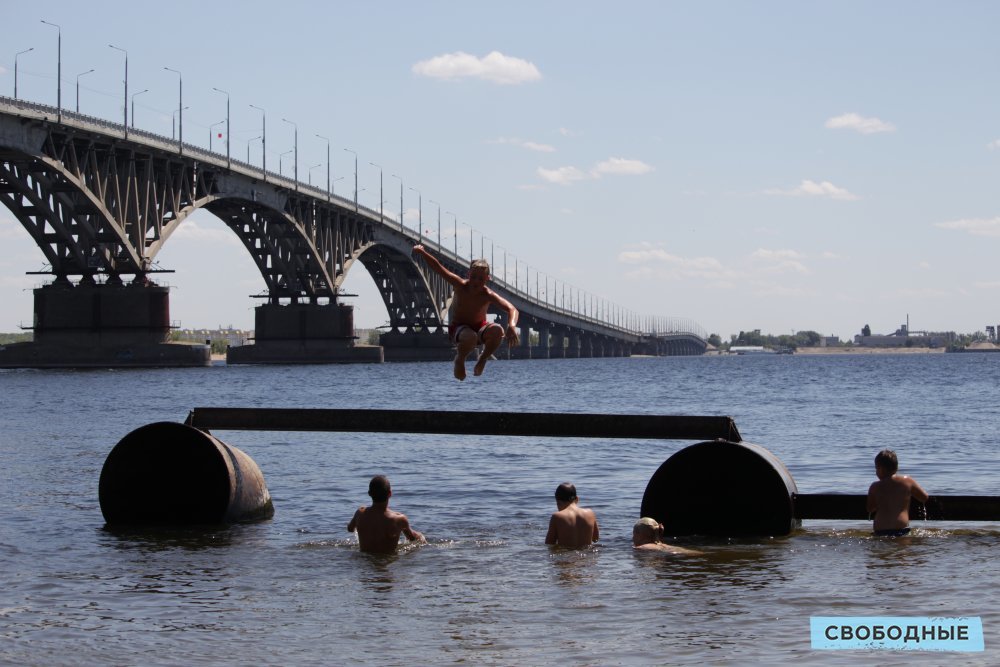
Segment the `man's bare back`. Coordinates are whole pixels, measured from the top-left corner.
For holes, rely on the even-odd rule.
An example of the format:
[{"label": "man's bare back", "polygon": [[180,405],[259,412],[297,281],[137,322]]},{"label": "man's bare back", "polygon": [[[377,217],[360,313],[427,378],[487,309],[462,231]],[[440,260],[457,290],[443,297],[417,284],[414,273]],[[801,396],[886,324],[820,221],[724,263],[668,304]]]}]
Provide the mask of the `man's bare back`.
[{"label": "man's bare back", "polygon": [[918,502],[926,502],[928,495],[914,479],[903,475],[894,475],[888,478],[877,481],[870,486],[868,494],[868,512],[874,513],[873,530],[877,531],[902,529],[908,527],[910,522],[909,511],[911,498],[915,498]]},{"label": "man's bare back", "polygon": [[369,487],[369,494],[373,499],[371,507],[360,507],[355,513],[347,527],[348,532],[357,532],[361,551],[372,553],[394,553],[397,547],[402,533],[408,540],[426,542],[424,536],[411,528],[408,519],[404,514],[390,510],[388,506],[391,489],[388,479],[380,475],[372,478]]},{"label": "man's bare back", "polygon": [[867,512],[874,514],[873,532],[887,534],[898,532],[903,535],[909,528],[909,511],[911,498],[925,504],[929,497],[926,491],[914,480],[908,476],[896,474],[898,469],[898,460],[895,452],[889,449],[884,449],[875,456],[875,467],[878,480],[870,485],[867,497]]},{"label": "man's bare back", "polygon": [[596,515],[591,509],[580,507],[574,486],[565,482],[556,490],[557,511],[551,515],[545,543],[551,545],[556,545],[572,548],[578,548],[587,546],[599,540],[599,528]]}]

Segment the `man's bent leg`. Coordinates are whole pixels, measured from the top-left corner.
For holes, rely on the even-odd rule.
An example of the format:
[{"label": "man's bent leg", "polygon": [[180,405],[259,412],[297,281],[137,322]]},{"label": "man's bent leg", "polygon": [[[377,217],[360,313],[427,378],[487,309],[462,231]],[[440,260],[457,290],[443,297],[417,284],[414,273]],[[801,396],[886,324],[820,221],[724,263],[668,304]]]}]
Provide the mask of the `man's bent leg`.
[{"label": "man's bent leg", "polygon": [[501,344],[503,337],[503,331],[502,327],[496,324],[489,324],[482,335],[484,346],[483,350],[474,368],[474,375],[479,376],[483,373],[486,363]]},{"label": "man's bent leg", "polygon": [[465,360],[475,347],[478,341],[478,336],[476,332],[468,327],[464,327],[458,333],[457,351],[454,363],[454,375],[456,379],[462,380],[466,379]]}]

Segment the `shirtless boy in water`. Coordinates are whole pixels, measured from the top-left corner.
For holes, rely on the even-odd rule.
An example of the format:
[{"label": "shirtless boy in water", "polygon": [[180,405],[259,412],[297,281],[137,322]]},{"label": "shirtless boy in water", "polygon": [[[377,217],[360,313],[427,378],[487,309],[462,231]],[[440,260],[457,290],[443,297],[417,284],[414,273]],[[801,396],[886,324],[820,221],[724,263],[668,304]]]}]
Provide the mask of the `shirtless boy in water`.
[{"label": "shirtless boy in water", "polygon": [[587,546],[599,540],[599,529],[595,513],[591,509],[579,507],[576,490],[573,484],[566,482],[558,486],[555,493],[557,511],[551,515],[545,543],[549,545],[557,545],[570,548],[578,548]]},{"label": "shirtless boy in water", "polygon": [[362,507],[357,510],[347,527],[348,532],[357,531],[361,551],[371,553],[394,553],[399,542],[400,534],[404,534],[409,541],[427,542],[422,534],[412,529],[405,515],[388,509],[388,502],[392,494],[389,481],[385,476],[379,475],[371,479],[368,492],[372,499],[372,506]]},{"label": "shirtless boy in water", "polygon": [[921,503],[926,503],[929,496],[916,481],[909,477],[896,474],[898,469],[898,460],[894,451],[885,448],[875,456],[875,464],[877,481],[871,484],[867,498],[867,512],[874,514],[873,529],[874,535],[879,536],[899,537],[909,534],[909,510],[911,497]]},{"label": "shirtless boy in water", "polygon": [[474,376],[480,376],[483,372],[487,361],[496,350],[505,336],[504,328],[486,320],[488,308],[492,304],[506,311],[508,315],[506,334],[509,347],[518,344],[519,338],[516,327],[519,316],[518,310],[508,301],[485,286],[490,278],[490,266],[483,258],[472,262],[468,278],[464,279],[448,270],[421,245],[415,245],[412,252],[423,257],[431,268],[453,286],[454,290],[449,336],[458,349],[454,362],[454,375],[459,381],[466,378],[465,360],[477,345],[482,344],[484,348],[474,368]]},{"label": "shirtless boy in water", "polygon": [[643,517],[633,526],[633,546],[634,550],[663,552],[678,555],[703,555],[703,552],[684,548],[664,543],[662,539],[664,528],[662,524],[649,517]]}]

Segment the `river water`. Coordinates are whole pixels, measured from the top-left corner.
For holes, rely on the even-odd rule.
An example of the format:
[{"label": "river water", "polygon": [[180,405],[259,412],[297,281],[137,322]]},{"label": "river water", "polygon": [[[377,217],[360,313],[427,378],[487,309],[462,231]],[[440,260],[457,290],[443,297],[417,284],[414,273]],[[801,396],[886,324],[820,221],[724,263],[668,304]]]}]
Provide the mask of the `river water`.
[{"label": "river water", "polygon": [[[316,665],[503,664],[752,664],[773,663],[996,664],[1000,662],[999,523],[918,522],[910,540],[872,539],[868,522],[809,521],[787,538],[685,542],[707,553],[690,559],[632,552],[629,539],[646,484],[661,462],[690,442],[375,434],[216,431],[214,435],[248,453],[260,465],[274,500],[274,520],[207,531],[118,532],[105,529],[96,492],[103,462],[115,443],[134,428],[156,421],[182,421],[192,406],[295,407],[730,415],[746,441],[764,446],[787,465],[801,493],[864,493],[874,477],[872,456],[885,445],[898,450],[902,472],[917,478],[929,493],[1000,495],[997,437],[1000,423],[1000,355],[925,355],[693,357],[492,362],[484,377],[456,382],[447,363],[80,371],[0,370],[0,502],[0,664],[293,664]],[[982,617],[986,648],[984,653],[812,651],[809,636],[810,616]],[[430,544],[379,557],[362,554],[345,527],[375,473],[388,474],[393,484],[392,508],[405,512]],[[543,542],[556,484],[575,481],[582,503],[598,512],[603,539],[594,549],[551,551]]]}]

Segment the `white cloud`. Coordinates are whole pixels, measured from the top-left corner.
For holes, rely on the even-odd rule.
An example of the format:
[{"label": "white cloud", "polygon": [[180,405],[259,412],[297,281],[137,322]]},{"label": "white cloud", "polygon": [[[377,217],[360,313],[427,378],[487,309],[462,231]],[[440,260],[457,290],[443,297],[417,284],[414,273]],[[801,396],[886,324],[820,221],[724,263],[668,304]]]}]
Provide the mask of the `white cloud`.
[{"label": "white cloud", "polygon": [[541,185],[535,184],[523,184],[516,186],[517,189],[525,191],[544,191],[545,187]]},{"label": "white cloud", "polygon": [[934,226],[943,229],[963,231],[975,236],[1000,237],[1000,216],[989,219],[976,218],[970,219],[964,219],[935,223]]},{"label": "white cloud", "polygon": [[835,185],[828,181],[817,182],[810,180],[803,180],[798,187],[789,190],[771,189],[765,190],[764,194],[768,195],[789,196],[821,196],[839,200],[857,200],[859,197],[846,190]]},{"label": "white cloud", "polygon": [[637,267],[625,275],[634,279],[660,279],[669,280],[692,279],[704,281],[734,281],[739,275],[714,257],[701,257],[685,258],[672,254],[661,248],[648,243],[642,243],[639,248],[620,251],[617,258],[620,263]]},{"label": "white cloud", "polygon": [[523,140],[518,138],[499,137],[486,142],[490,144],[510,145],[514,145],[538,152],[554,152],[557,150],[553,146],[530,141]]},{"label": "white cloud", "polygon": [[576,181],[583,180],[590,178],[588,174],[575,167],[569,166],[565,166],[554,169],[537,168],[538,175],[545,181],[561,185],[568,185]]},{"label": "white cloud", "polygon": [[820,254],[823,259],[834,260],[839,260],[844,258],[837,253],[830,251],[825,251]]},{"label": "white cloud", "polygon": [[832,129],[851,129],[863,134],[870,134],[886,132],[893,132],[897,129],[893,124],[886,122],[874,117],[867,118],[863,117],[856,113],[846,113],[839,116],[833,117],[826,121],[825,127]]},{"label": "white cloud", "polygon": [[973,283],[976,288],[981,289],[1000,290],[1000,281],[988,281],[986,282],[977,282]]},{"label": "white cloud", "polygon": [[563,127],[559,127],[558,131],[562,136],[569,137],[573,137],[578,136],[578,133],[570,129]]},{"label": "white cloud", "polygon": [[612,157],[604,161],[598,163],[592,168],[591,173],[596,177],[607,174],[641,175],[654,170],[651,166],[637,160],[616,157]]},{"label": "white cloud", "polygon": [[987,148],[990,150],[996,150],[994,149],[1000,150],[1000,139],[997,139],[987,144]]},{"label": "white cloud", "polygon": [[806,274],[811,273],[800,260],[804,257],[800,252],[787,249],[774,250],[758,249],[749,256],[738,262],[724,262],[714,257],[703,256],[686,258],[671,253],[662,247],[644,241],[637,247],[620,251],[617,256],[618,262],[631,267],[624,277],[634,280],[692,281],[713,289],[737,290],[744,289],[756,296],[800,296],[807,293],[806,288],[798,285],[789,286],[786,279],[775,279],[776,275],[791,273]]},{"label": "white cloud", "polygon": [[540,167],[537,170],[538,175],[546,181],[563,185],[569,185],[577,181],[583,180],[598,179],[605,175],[641,175],[652,171],[653,167],[639,160],[613,157],[597,163],[586,172],[576,166],[565,166],[550,170]]},{"label": "white cloud", "polygon": [[227,228],[208,228],[200,226],[197,220],[189,219],[182,221],[171,236],[171,240],[183,239],[186,240],[220,242],[240,247],[244,246],[235,233]]},{"label": "white cloud", "polygon": [[464,52],[457,52],[438,56],[413,64],[412,71],[417,75],[446,80],[455,80],[469,78],[476,78],[499,84],[511,85],[540,80],[543,76],[533,63],[519,58],[507,56],[497,51],[493,51],[481,58]]}]

